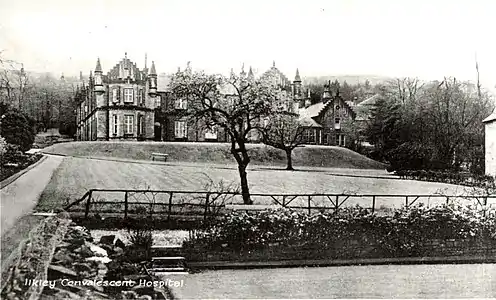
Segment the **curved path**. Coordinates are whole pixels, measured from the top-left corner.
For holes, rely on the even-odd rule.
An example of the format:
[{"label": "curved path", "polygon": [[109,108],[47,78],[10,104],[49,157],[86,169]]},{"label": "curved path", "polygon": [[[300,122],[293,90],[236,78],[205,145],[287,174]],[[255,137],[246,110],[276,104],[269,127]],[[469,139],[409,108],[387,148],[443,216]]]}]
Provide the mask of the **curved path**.
[{"label": "curved path", "polygon": [[38,164],[17,178],[12,182],[0,190],[0,213],[1,245],[1,258],[2,272],[4,266],[7,266],[11,256],[10,254],[16,249],[21,241],[27,237],[30,230],[36,226],[44,218],[33,216],[31,213],[34,207],[36,206],[41,194],[51,179],[53,174],[64,158],[48,155],[48,157]]},{"label": "curved path", "polygon": [[63,159],[62,157],[53,156],[49,156],[44,161],[21,176],[1,190],[0,203],[1,218],[0,227],[2,236],[7,230],[11,228],[18,219],[25,215],[29,214],[36,205],[41,194],[50,180],[55,169],[59,166]]}]

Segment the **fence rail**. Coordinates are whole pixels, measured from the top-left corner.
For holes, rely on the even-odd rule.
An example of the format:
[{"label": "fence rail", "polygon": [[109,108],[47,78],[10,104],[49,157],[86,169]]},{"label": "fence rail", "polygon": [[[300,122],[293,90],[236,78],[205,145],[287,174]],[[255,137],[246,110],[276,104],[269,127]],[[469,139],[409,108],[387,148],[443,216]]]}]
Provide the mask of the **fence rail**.
[{"label": "fence rail", "polygon": [[[227,211],[229,207],[243,204],[242,194],[233,192],[195,191],[161,190],[96,189],[90,189],[79,199],[67,205],[64,209],[70,212],[84,213],[85,219],[91,214],[104,214],[121,215],[125,218],[138,213],[170,218],[180,216],[196,216],[204,219],[221,215]],[[249,195],[254,203],[261,207],[274,205],[295,210],[305,211],[309,214],[326,211],[336,211],[342,207],[359,205],[374,212],[423,203],[427,206],[442,204],[448,204],[454,201],[469,201],[476,206],[496,206],[496,195],[442,195],[438,194],[428,195],[418,194],[414,195],[386,194],[342,194],[320,193],[305,194],[263,193],[253,193]],[[245,210],[250,210],[249,206],[245,206]]]}]

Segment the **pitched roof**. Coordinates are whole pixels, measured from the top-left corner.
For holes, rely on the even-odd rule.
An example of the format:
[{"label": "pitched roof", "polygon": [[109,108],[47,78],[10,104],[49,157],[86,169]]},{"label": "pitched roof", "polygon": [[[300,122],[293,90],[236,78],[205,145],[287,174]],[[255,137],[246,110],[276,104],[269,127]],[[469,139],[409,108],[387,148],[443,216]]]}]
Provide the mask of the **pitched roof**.
[{"label": "pitched roof", "polygon": [[496,109],[495,109],[492,114],[482,121],[483,123],[487,123],[491,122],[496,121]]},{"label": "pitched roof", "polygon": [[310,117],[304,116],[300,116],[299,121],[300,124],[304,126],[313,127],[322,127],[322,125],[321,125],[315,121],[315,120]]},{"label": "pitched roof", "polygon": [[310,118],[317,117],[324,108],[332,101],[329,101],[325,103],[321,102],[316,103],[306,108],[300,108],[298,114],[302,117],[308,117]]},{"label": "pitched roof", "polygon": [[120,61],[109,71],[107,75],[108,79],[122,78],[126,78],[127,76],[125,69],[126,69],[130,72],[130,76],[131,78],[140,80],[144,77],[142,71],[140,71],[136,64],[126,57]]},{"label": "pitched roof", "polygon": [[375,105],[376,102],[379,97],[379,94],[376,94],[372,96],[357,104],[357,106],[370,106]]}]

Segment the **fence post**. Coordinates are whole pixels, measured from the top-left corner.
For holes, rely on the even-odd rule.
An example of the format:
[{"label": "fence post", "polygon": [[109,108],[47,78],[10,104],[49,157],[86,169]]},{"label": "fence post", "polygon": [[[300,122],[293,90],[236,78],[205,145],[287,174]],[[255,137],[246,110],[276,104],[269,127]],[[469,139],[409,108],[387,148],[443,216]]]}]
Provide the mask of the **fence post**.
[{"label": "fence post", "polygon": [[286,196],[283,196],[282,199],[282,205],[284,209],[286,207],[285,202],[285,200]]},{"label": "fence post", "polygon": [[129,192],[125,191],[124,198],[124,203],[125,201],[124,206],[125,204],[124,209],[124,217],[127,218],[128,216],[128,193]]},{"label": "fence post", "polygon": [[409,204],[408,201],[408,196],[406,196],[405,202],[405,206],[407,209]]},{"label": "fence post", "polygon": [[205,221],[207,216],[209,204],[210,193],[207,193],[206,196],[205,206],[204,217],[204,221]]},{"label": "fence post", "polygon": [[308,199],[308,212],[310,216],[311,213],[311,197],[309,194]]},{"label": "fence post", "polygon": [[449,196],[446,196],[446,205],[449,205]]},{"label": "fence post", "polygon": [[92,196],[92,190],[89,191],[89,192],[87,201],[85,211],[85,218],[87,218],[89,214],[89,212]]},{"label": "fence post", "polygon": [[340,196],[336,195],[335,209],[335,213],[337,213],[339,206],[339,197]]},{"label": "fence post", "polygon": [[169,196],[168,211],[168,221],[170,220],[172,209],[172,200],[173,194],[171,191],[169,194],[170,198]]},{"label": "fence post", "polygon": [[376,212],[375,211],[375,208],[376,196],[374,196],[376,195],[372,196],[372,213]]}]

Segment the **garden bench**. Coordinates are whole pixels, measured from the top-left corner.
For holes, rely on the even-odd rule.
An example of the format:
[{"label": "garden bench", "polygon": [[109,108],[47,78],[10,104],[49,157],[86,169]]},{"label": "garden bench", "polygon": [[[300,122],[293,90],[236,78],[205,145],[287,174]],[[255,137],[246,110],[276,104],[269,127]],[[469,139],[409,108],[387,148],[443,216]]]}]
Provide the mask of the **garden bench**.
[{"label": "garden bench", "polygon": [[168,154],[162,153],[152,153],[152,159],[153,161],[157,160],[166,162],[168,157]]}]

